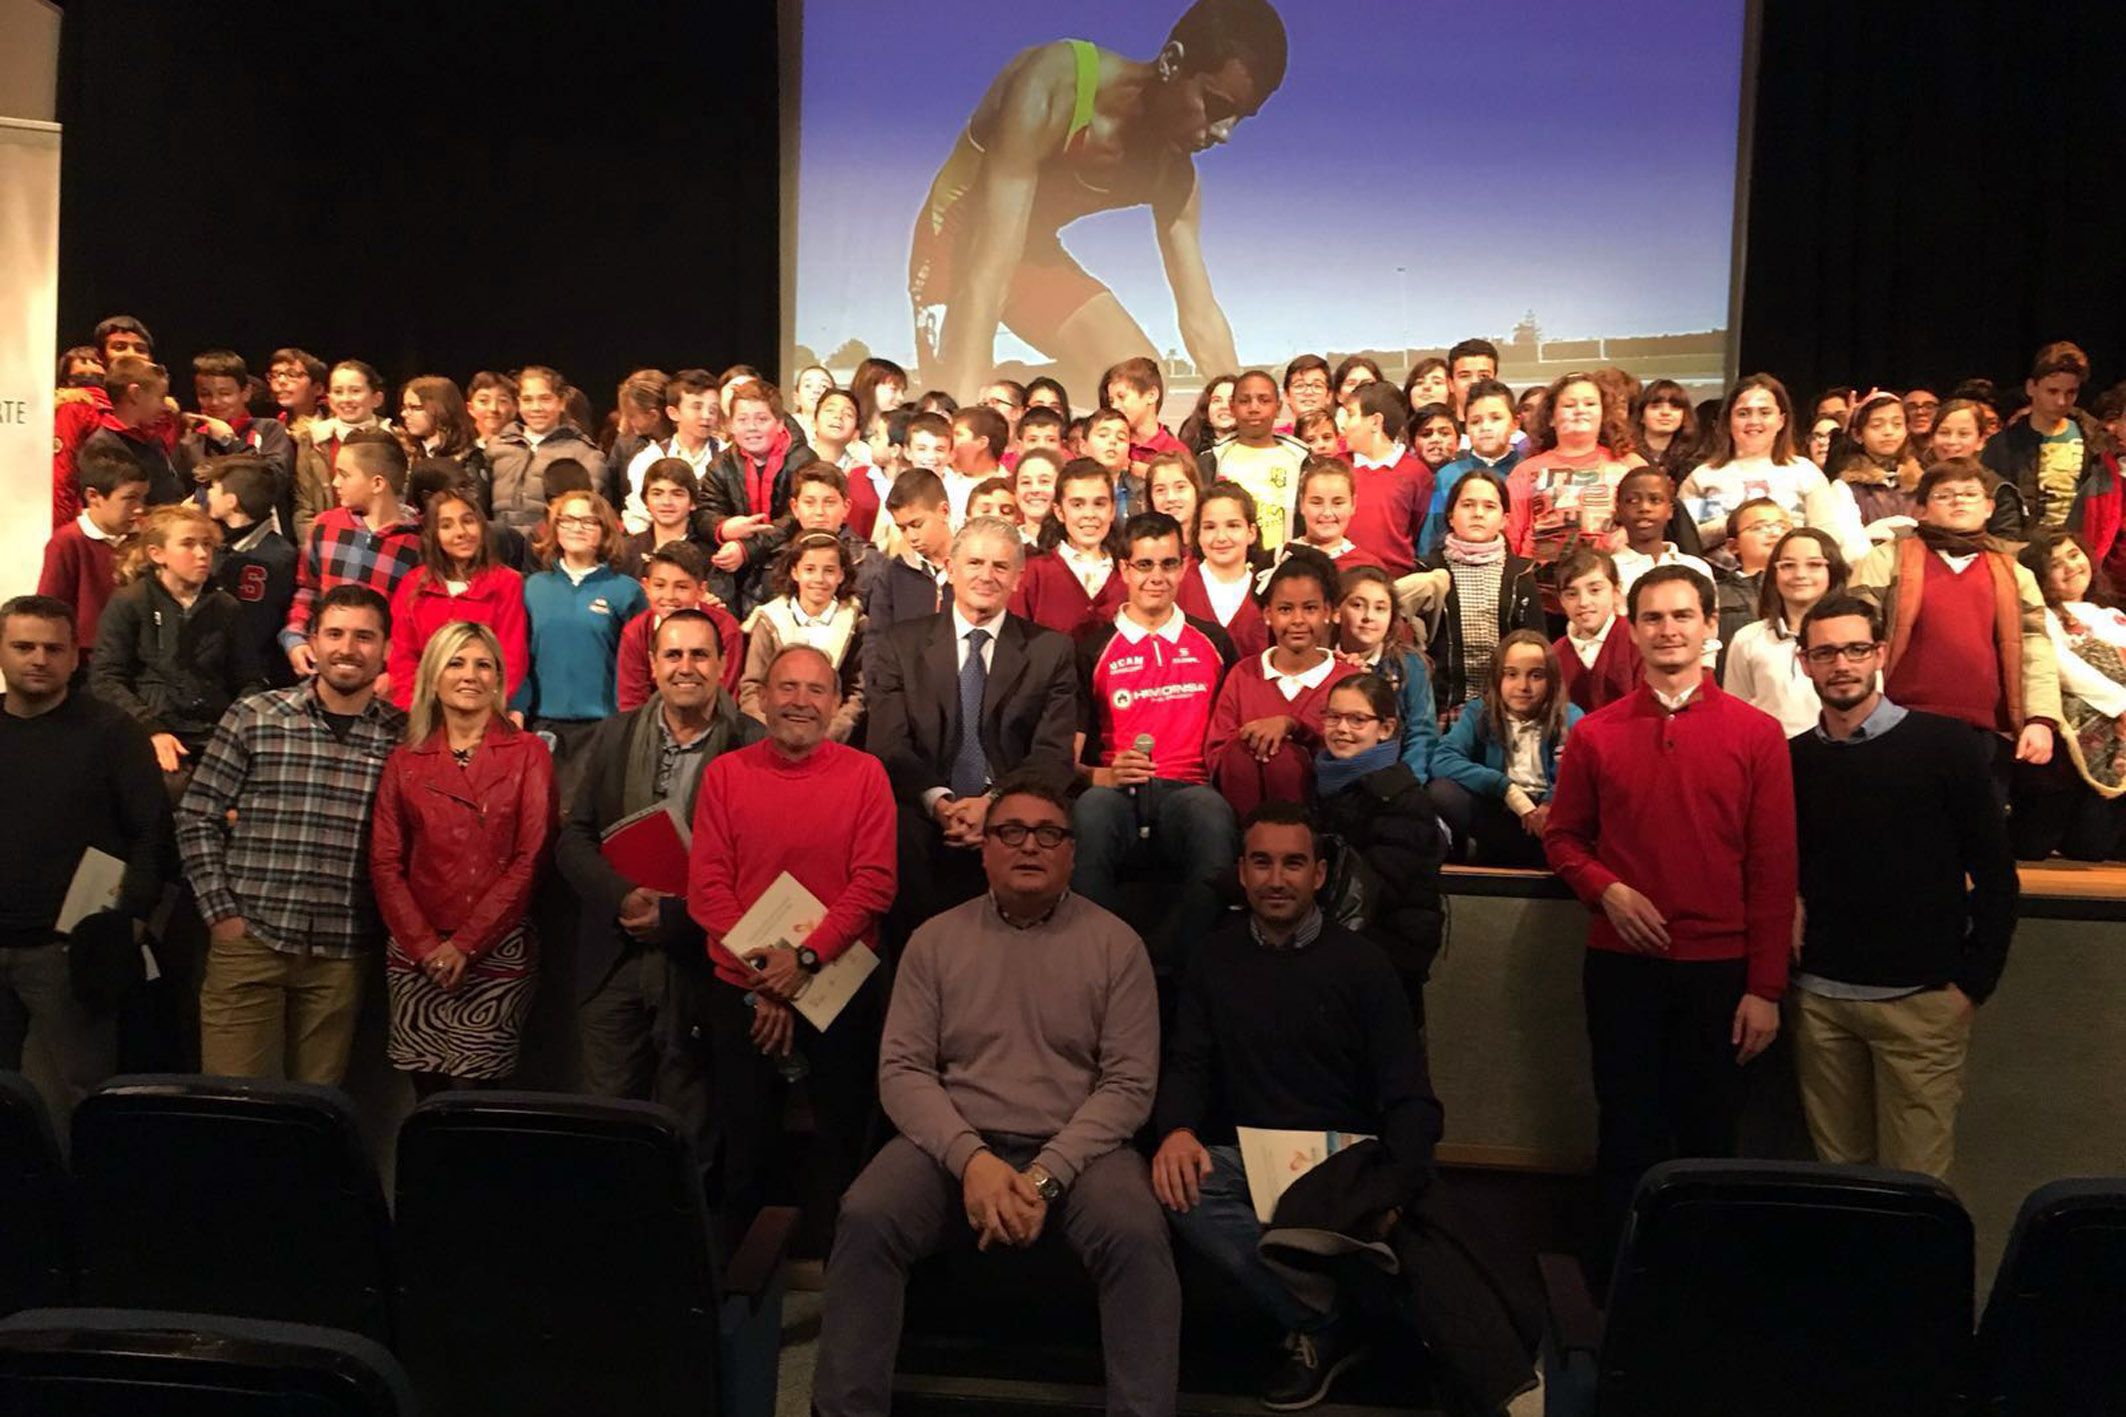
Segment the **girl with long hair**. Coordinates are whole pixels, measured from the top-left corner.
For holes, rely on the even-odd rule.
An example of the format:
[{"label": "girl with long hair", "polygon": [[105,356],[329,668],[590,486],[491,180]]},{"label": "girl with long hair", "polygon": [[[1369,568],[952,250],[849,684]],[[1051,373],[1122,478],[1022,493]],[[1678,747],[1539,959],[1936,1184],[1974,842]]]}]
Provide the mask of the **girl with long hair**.
[{"label": "girl with long hair", "polygon": [[1808,611],[1820,601],[1845,590],[1849,570],[1833,538],[1818,529],[1803,527],[1788,531],[1775,546],[1759,591],[1758,618],[1736,631],[1726,649],[1721,688],[1777,718],[1788,737],[1816,726],[1821,712],[1820,700],[1801,660],[1801,624]]},{"label": "girl with long hair", "polygon": [[1428,664],[1414,647],[1412,634],[1399,609],[1392,578],[1378,565],[1362,564],[1339,570],[1340,600],[1337,611],[1336,650],[1346,662],[1384,681],[1394,691],[1399,732],[1399,757],[1421,781],[1428,773],[1431,756],[1439,733]]},{"label": "girl with long hair", "polygon": [[1029,558],[1010,607],[1012,612],[1061,633],[1072,634],[1085,625],[1114,618],[1127,594],[1118,566],[1125,549],[1114,513],[1114,490],[1107,471],[1098,463],[1081,457],[1066,466],[1059,477],[1053,504],[1037,538],[1037,554]]},{"label": "girl with long hair", "polygon": [[1544,614],[1534,562],[1511,551],[1503,530],[1513,502],[1504,481],[1487,468],[1467,472],[1454,486],[1447,512],[1448,532],[1434,561],[1420,563],[1417,574],[1404,582],[1404,612],[1425,625],[1425,642],[1433,660],[1436,711],[1442,724],[1452,721],[1465,703],[1477,698],[1488,679],[1497,644],[1515,628],[1544,629]]},{"label": "girl with long hair", "polygon": [[1622,409],[1614,405],[1592,373],[1573,372],[1552,382],[1529,441],[1532,451],[1514,467],[1508,482],[1512,502],[1506,535],[1515,552],[1545,566],[1582,541],[1602,544],[1614,527],[1617,487],[1628,467],[1615,449],[1630,437]]},{"label": "girl with long hair", "polygon": [[1879,543],[1916,524],[1917,505],[1916,487],[1923,470],[1909,439],[1903,400],[1894,393],[1873,392],[1851,411],[1846,430],[1833,438],[1824,471],[1843,482],[1856,505],[1864,532],[1872,543]]},{"label": "girl with long hair", "polygon": [[403,578],[393,596],[391,638],[388,665],[391,700],[402,708],[411,707],[419,663],[429,640],[444,624],[471,621],[490,627],[497,641],[506,698],[518,692],[528,669],[528,628],[522,577],[496,558],[487,520],[470,490],[454,487],[435,494],[424,509],[421,527],[422,566]]},{"label": "girl with long hair", "polygon": [[1569,701],[1560,680],[1556,654],[1540,632],[1522,628],[1503,637],[1490,664],[1481,697],[1467,704],[1436,750],[1427,794],[1454,835],[1457,853],[1479,865],[1546,870],[1542,842],[1559,756],[1582,712]]},{"label": "girl with long hair", "polygon": [[1219,440],[1231,434],[1235,426],[1231,406],[1233,391],[1238,375],[1224,372],[1206,382],[1192,411],[1180,426],[1177,437],[1190,451],[1200,456]]},{"label": "girl with long hair", "polygon": [[1742,378],[1729,393],[1714,426],[1705,460],[1687,476],[1677,493],[1708,551],[1725,543],[1728,515],[1746,501],[1764,496],[1779,504],[1794,526],[1811,525],[1832,534],[1849,561],[1867,553],[1869,543],[1849,489],[1831,480],[1797,448],[1793,403],[1784,385],[1771,375],[1759,373]]},{"label": "girl with long hair", "polygon": [[1651,465],[1667,473],[1673,482],[1680,482],[1695,460],[1701,435],[1692,402],[1687,391],[1675,380],[1660,378],[1648,383],[1633,406],[1630,429],[1637,452]]},{"label": "girl with long hair", "polygon": [[1184,570],[1175,600],[1185,613],[1221,625],[1226,631],[1241,658],[1259,654],[1268,646],[1268,632],[1254,594],[1260,539],[1254,499],[1244,487],[1222,480],[1205,488],[1199,497],[1192,531],[1193,563]]},{"label": "girl with long hair", "polygon": [[2121,803],[2126,797],[2126,620],[2104,573],[2078,536],[2040,531],[2017,557],[2036,579],[2044,599],[2046,627],[2058,667],[2064,716],[2055,740],[2066,749],[2043,768],[2017,763],[2012,776],[2010,835],[2019,860],[2042,860],[2056,851],[2074,860],[2097,861],[2113,858],[2126,824]]},{"label": "girl with long hair", "polygon": [[846,744],[857,732],[865,711],[860,667],[865,618],[856,590],[856,569],[846,541],[831,532],[819,531],[800,534],[779,554],[769,577],[770,597],[757,607],[747,621],[748,648],[737,699],[741,711],[765,723],[761,699],[769,668],[784,647],[803,643],[821,651],[834,667],[841,681],[842,703],[828,727],[830,738]]}]

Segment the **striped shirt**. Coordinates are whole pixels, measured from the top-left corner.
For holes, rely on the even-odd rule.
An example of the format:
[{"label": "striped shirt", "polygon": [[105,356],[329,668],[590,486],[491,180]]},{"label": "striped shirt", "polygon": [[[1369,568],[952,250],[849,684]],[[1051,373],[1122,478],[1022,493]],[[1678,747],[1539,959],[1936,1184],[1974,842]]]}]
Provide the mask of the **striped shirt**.
[{"label": "striped shirt", "polygon": [[281,952],[347,959],[375,946],[383,934],[370,886],[368,844],[374,797],[384,762],[403,737],[406,715],[379,697],[354,719],[344,742],[332,729],[311,684],[252,695],[233,704],[218,724],[177,810],[177,843],[203,919],[210,923],[241,916],[251,937]]}]

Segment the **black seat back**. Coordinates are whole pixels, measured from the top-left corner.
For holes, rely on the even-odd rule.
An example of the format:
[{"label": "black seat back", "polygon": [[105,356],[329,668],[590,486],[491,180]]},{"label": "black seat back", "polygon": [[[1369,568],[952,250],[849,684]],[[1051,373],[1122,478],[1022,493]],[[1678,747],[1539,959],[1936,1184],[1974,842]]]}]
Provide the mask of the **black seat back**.
[{"label": "black seat back", "polygon": [[39,1310],[20,1313],[0,1324],[0,1411],[12,1417],[412,1417],[418,1410],[400,1365],[378,1344],[360,1336],[329,1329],[218,1316],[115,1310]]},{"label": "black seat back", "polygon": [[717,1409],[718,1289],[699,1171],[683,1123],[662,1106],[542,1094],[493,1092],[439,1095],[417,1108],[400,1129],[396,1176],[400,1352],[431,1411],[462,1416],[610,1413],[704,1417]]},{"label": "black seat back", "polygon": [[71,1239],[70,1189],[44,1100],[20,1073],[0,1073],[0,1314],[69,1302],[72,1296],[73,1266]]},{"label": "black seat back", "polygon": [[2126,1412],[2126,1349],[2119,1340],[2126,1331],[2126,1178],[2058,1180],[2031,1193],[2020,1210],[1986,1307],[1979,1335],[1988,1413],[2004,1417],[2079,1417]]},{"label": "black seat back", "polygon": [[1946,1187],[1928,1177],[1866,1168],[1773,1162],[1679,1161],[1654,1168],[1637,1193],[1614,1276],[1600,1356],[1597,1409],[1605,1417],[1719,1412],[1724,1417],[1884,1417],[1955,1412],[1967,1389],[1973,1275],[1971,1220]]},{"label": "black seat back", "polygon": [[74,1165],[81,1210],[83,1302],[111,1307],[224,1314],[343,1329],[390,1341],[389,1219],[374,1168],[360,1140],[352,1107],[342,1094],[326,1088],[276,1081],[145,1075],[116,1078],[82,1101],[74,1119]]}]

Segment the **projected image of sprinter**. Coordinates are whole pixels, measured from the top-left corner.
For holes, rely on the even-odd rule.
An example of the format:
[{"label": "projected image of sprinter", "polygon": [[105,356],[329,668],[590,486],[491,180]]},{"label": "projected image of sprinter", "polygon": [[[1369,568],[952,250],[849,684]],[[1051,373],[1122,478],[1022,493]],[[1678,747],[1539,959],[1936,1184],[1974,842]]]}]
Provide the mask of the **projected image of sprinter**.
[{"label": "projected image of sprinter", "polygon": [[1051,358],[1070,387],[1091,387],[1099,370],[1127,356],[1159,354],[1153,341],[1111,290],[1077,263],[1060,240],[1066,226],[1093,213],[1148,205],[1183,342],[1197,369],[1238,367],[1231,327],[1216,298],[1201,244],[1201,195],[1195,157],[1228,141],[1283,83],[1287,60],[1286,28],[1269,0],[1194,0],[1151,61],[1135,60],[1080,39],[1062,39],[1020,51],[993,79],[937,174],[917,220],[907,270],[922,382],[964,394],[988,378],[999,325]]}]

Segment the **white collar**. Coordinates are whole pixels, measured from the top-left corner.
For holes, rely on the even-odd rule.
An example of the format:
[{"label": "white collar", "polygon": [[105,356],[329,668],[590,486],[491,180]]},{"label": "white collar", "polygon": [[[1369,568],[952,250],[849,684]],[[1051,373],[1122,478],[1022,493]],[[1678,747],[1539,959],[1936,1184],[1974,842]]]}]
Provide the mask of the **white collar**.
[{"label": "white collar", "polygon": [[1295,692],[1308,690],[1317,687],[1324,682],[1337,663],[1334,653],[1324,652],[1324,657],[1317,665],[1297,675],[1289,675],[1279,672],[1272,666],[1271,657],[1275,650],[1274,646],[1263,651],[1260,660],[1265,678],[1274,684],[1295,686]]},{"label": "white collar", "polygon": [[1178,644],[1187,620],[1179,605],[1171,605],[1166,620],[1158,626],[1146,627],[1133,620],[1126,609],[1118,613],[1115,620],[1117,632],[1131,644],[1141,643],[1147,636],[1155,635],[1171,644]]},{"label": "white collar", "polygon": [[1649,684],[1649,689],[1660,704],[1671,713],[1677,712],[1693,701],[1705,681],[1701,678],[1681,692],[1673,696],[1659,689],[1655,689]]},{"label": "white collar", "polygon": [[1333,562],[1358,550],[1357,544],[1345,536],[1334,547],[1323,547],[1303,539],[1288,542],[1284,548],[1287,555],[1293,547],[1304,546],[1325,556]]},{"label": "white collar", "polygon": [[1401,442],[1396,442],[1390,446],[1384,458],[1376,461],[1356,452],[1351,454],[1351,461],[1354,468],[1367,469],[1393,468],[1399,464],[1407,452],[1406,445]]},{"label": "white collar", "polygon": [[1607,638],[1618,622],[1613,614],[1593,636],[1582,637],[1576,628],[1568,623],[1567,631],[1569,639],[1575,643],[1598,646],[1605,644]]},{"label": "white collar", "polygon": [[798,597],[793,594],[786,598],[793,623],[802,629],[827,628],[833,625],[841,607],[841,601],[832,601],[823,613],[815,617],[805,611]]},{"label": "white collar", "polygon": [[1070,564],[1089,570],[1112,565],[1112,558],[1104,548],[1096,548],[1090,551],[1082,551],[1066,540],[1057,544],[1057,549]]},{"label": "white collar", "polygon": [[956,642],[964,643],[967,636],[973,629],[980,628],[988,634],[991,642],[995,641],[1006,611],[1001,609],[985,621],[975,622],[968,619],[956,601],[951,613],[954,624]]},{"label": "white collar", "polygon": [[77,517],[77,524],[84,536],[93,541],[110,543],[118,540],[102,531],[84,509]]}]

